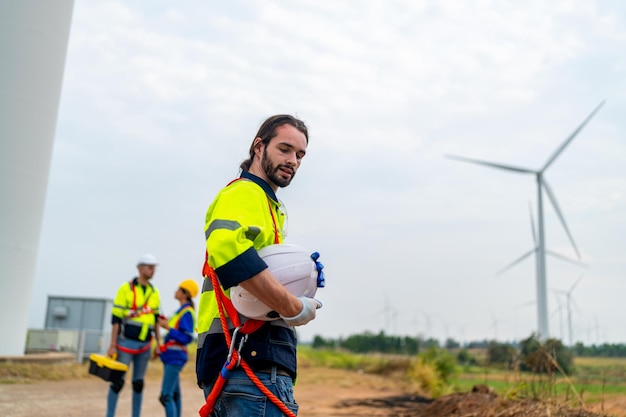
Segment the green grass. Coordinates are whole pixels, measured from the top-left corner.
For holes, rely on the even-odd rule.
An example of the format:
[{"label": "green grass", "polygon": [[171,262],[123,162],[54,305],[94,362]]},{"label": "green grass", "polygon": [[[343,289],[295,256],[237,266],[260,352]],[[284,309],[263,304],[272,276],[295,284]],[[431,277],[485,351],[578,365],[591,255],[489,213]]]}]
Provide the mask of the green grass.
[{"label": "green grass", "polygon": [[400,371],[404,372],[410,364],[411,358],[407,356],[397,355],[355,354],[348,352],[336,350],[314,349],[309,346],[301,345],[298,348],[298,364],[302,367],[312,366],[325,367],[337,369],[357,370],[373,374],[381,374],[385,375]]},{"label": "green grass", "polygon": [[480,367],[463,368],[454,383],[455,390],[459,392],[469,391],[476,384],[485,384],[493,388],[498,395],[543,398],[551,398],[563,400],[577,401],[580,399],[587,403],[592,403],[600,401],[604,398],[614,396],[626,396],[626,358],[574,358],[574,374],[566,377],[560,375],[551,378],[545,375],[540,375]]},{"label": "green grass", "polygon": [[[456,392],[468,392],[476,385],[482,384],[490,386],[498,394],[510,398],[517,397],[545,399],[549,398],[568,401],[596,402],[611,396],[626,396],[626,358],[574,358],[574,374],[566,377],[559,375],[551,376],[477,366],[459,366],[455,377],[451,383],[451,389]],[[313,349],[309,346],[298,346],[298,357],[300,366],[317,366],[357,370],[383,375],[393,373],[406,372],[414,362],[415,357],[397,355],[355,354],[343,351]]]}]

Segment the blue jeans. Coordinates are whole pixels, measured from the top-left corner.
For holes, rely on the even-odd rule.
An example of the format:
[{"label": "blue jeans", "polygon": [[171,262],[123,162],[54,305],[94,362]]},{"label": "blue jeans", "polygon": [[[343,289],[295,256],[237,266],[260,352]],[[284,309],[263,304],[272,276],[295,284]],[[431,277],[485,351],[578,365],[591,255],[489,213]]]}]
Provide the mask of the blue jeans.
[{"label": "blue jeans", "polygon": [[[232,370],[215,405],[210,417],[283,417],[284,415],[256,386],[249,378],[242,369]],[[296,415],[299,407],[294,398],[292,377],[288,376],[276,375],[274,370],[271,374],[260,373],[256,374],[263,384]],[[205,400],[211,391],[212,385],[204,387]]]},{"label": "blue jeans", "polygon": [[[117,361],[121,362],[127,365],[132,364],[133,373],[132,374],[132,382],[139,381],[143,382],[147,368],[151,353],[150,348],[141,354],[132,354],[124,352],[118,349],[118,354]],[[113,383],[109,389],[107,400],[107,406],[106,417],[114,417],[119,395],[113,390]],[[132,386],[132,417],[140,417],[142,401],[142,392],[137,392]],[[118,339],[118,345],[131,349],[140,349],[150,342],[143,342],[127,339]]]},{"label": "blue jeans", "polygon": [[183,366],[181,365],[170,365],[164,364],[164,370],[161,393],[161,400],[165,408],[166,417],[181,417],[182,409],[182,400],[180,387],[179,376],[181,370]]}]

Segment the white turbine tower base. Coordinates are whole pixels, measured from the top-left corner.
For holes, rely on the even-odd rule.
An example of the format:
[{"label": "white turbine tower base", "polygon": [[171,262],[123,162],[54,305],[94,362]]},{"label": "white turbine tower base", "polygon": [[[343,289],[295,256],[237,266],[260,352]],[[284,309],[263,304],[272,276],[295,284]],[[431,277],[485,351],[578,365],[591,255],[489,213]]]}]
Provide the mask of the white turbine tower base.
[{"label": "white turbine tower base", "polygon": [[0,126],[0,226],[0,332],[2,336],[0,355],[24,355],[29,311],[51,157],[73,6],[73,0],[44,1],[30,0],[0,1],[0,57],[2,64],[0,71],[0,112],[2,119]]},{"label": "white turbine tower base", "polygon": [[544,174],[547,169],[605,103],[603,100],[570,135],[552,155],[541,169],[537,170],[507,165],[452,155],[444,155],[448,158],[524,174],[531,174],[535,176],[537,184],[537,206],[538,222],[537,226],[538,238],[536,252],[537,256],[536,267],[537,316],[537,335],[540,340],[549,339],[548,310],[546,266],[546,255],[543,208],[543,190],[545,189],[547,195],[579,258],[580,254],[578,249],[567,226],[554,194],[545,179]]}]

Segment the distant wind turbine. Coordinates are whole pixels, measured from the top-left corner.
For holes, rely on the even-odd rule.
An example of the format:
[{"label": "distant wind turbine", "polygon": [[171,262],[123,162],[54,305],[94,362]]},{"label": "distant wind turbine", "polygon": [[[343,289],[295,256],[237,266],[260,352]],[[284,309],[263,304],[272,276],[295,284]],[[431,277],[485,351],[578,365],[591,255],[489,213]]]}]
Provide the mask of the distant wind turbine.
[{"label": "distant wind turbine", "polygon": [[543,190],[545,189],[547,195],[579,259],[580,253],[573,239],[564,219],[553,192],[544,177],[544,173],[554,161],[599,110],[604,104],[604,99],[570,135],[550,157],[541,169],[537,170],[507,165],[452,155],[445,155],[446,157],[460,161],[478,164],[524,174],[531,174],[536,177],[537,191],[538,234],[536,272],[538,337],[543,340],[549,337],[547,288],[546,267],[546,258],[543,204]]},{"label": "distant wind turbine", "polygon": [[490,328],[494,330],[494,341],[497,341],[498,339],[498,320],[491,312],[492,322]]},{"label": "distant wind turbine", "polygon": [[389,302],[386,292],[384,295],[384,305],[382,309],[376,313],[376,317],[377,316],[383,315],[384,321],[384,327],[385,325],[384,331],[390,334],[395,334],[395,329],[396,319],[398,312]]},{"label": "distant wind turbine", "polygon": [[559,322],[559,328],[560,332],[559,334],[562,341],[564,339],[563,324],[563,305],[559,297],[557,295],[556,297],[558,307],[557,308],[554,312],[553,314],[558,314]]},{"label": "distant wind turbine", "polygon": [[575,287],[576,287],[583,277],[582,274],[575,283],[567,291],[554,289],[554,292],[564,295],[566,298],[566,307],[568,319],[569,345],[572,346],[574,345],[573,338],[572,313],[572,306],[573,304],[572,293]]},{"label": "distant wind turbine", "polygon": [[[524,260],[534,254],[538,257],[538,252],[539,246],[537,241],[537,237],[535,229],[535,225],[530,200],[529,203],[530,223],[534,246],[533,248],[498,271],[497,271],[495,275],[498,276],[502,274],[506,271],[510,269]],[[587,267],[587,265],[577,260],[568,257],[553,251],[545,248],[545,253],[554,257],[570,263],[578,265],[578,266]]]},{"label": "distant wind turbine", "polygon": [[425,319],[426,329],[426,337],[428,338],[432,338],[432,320],[433,314],[430,314],[424,311],[421,311],[421,314],[424,315]]}]

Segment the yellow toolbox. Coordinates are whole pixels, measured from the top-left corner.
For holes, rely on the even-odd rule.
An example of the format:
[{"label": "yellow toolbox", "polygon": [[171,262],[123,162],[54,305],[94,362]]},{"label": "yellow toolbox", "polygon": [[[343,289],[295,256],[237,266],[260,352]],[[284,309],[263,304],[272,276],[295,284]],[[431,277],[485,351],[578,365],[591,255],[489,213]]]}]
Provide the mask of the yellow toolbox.
[{"label": "yellow toolbox", "polygon": [[109,382],[115,382],[120,380],[128,369],[128,365],[125,364],[107,356],[96,354],[90,354],[90,360],[89,373],[97,376]]}]

